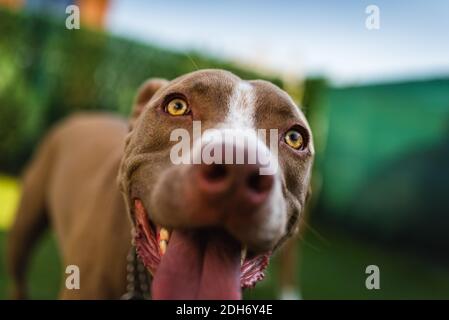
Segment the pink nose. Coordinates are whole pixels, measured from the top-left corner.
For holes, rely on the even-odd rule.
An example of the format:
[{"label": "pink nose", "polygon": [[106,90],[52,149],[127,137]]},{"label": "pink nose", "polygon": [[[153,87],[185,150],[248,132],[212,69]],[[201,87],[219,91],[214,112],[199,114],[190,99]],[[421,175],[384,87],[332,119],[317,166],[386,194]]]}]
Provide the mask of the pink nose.
[{"label": "pink nose", "polygon": [[244,164],[225,164],[224,157],[220,163],[204,164],[196,165],[194,169],[195,171],[195,184],[206,199],[212,200],[217,199],[225,200],[232,205],[241,205],[245,207],[255,207],[261,205],[268,197],[273,187],[274,179],[272,175],[261,175],[260,172],[261,167],[260,163],[250,164],[246,163],[248,158],[248,151],[246,148],[242,150],[237,150],[234,146],[234,152],[240,151],[244,156]]}]

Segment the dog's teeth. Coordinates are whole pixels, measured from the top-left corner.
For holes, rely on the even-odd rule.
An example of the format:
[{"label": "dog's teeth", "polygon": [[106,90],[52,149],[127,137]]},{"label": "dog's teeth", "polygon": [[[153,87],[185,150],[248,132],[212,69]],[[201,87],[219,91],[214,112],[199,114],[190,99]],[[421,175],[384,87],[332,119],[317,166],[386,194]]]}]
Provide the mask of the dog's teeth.
[{"label": "dog's teeth", "polygon": [[241,264],[242,266],[246,258],[247,251],[247,247],[246,246],[242,248],[241,253]]},{"label": "dog's teeth", "polygon": [[164,228],[160,228],[159,235],[160,240],[169,241],[169,239],[170,235],[168,230]]},{"label": "dog's teeth", "polygon": [[159,248],[162,255],[165,254],[167,247],[167,241],[163,240],[160,240],[159,243]]}]

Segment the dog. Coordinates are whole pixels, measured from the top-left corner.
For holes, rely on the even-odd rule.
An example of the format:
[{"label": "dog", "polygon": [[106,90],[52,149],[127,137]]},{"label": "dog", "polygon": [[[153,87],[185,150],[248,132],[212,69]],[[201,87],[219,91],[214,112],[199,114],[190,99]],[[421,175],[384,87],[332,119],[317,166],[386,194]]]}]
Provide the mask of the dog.
[{"label": "dog", "polygon": [[[54,127],[45,138],[24,174],[23,191],[15,221],[9,235],[8,248],[8,269],[13,279],[13,298],[26,298],[26,270],[32,247],[49,224],[54,229],[63,266],[73,265],[79,268],[80,286],[77,290],[61,286],[60,299],[119,299],[126,289],[127,255],[133,242],[140,259],[152,276],[151,295],[152,299],[242,299],[242,288],[251,287],[263,278],[263,272],[273,251],[297,231],[309,190],[314,154],[312,132],[304,115],[288,94],[273,84],[260,80],[245,81],[228,71],[211,69],[195,71],[172,80],[150,79],[138,89],[130,119],[124,119],[110,114],[90,113],[72,115]],[[188,140],[186,153],[175,159],[182,133],[194,134],[195,124],[200,124],[199,138]],[[269,142],[263,140],[258,130],[270,131]],[[253,155],[255,150],[264,152],[266,163]],[[238,139],[218,139],[225,132]],[[208,161],[193,161],[205,155],[209,155]],[[268,163],[273,170],[262,174]],[[235,142],[244,135],[246,143]],[[276,146],[276,153],[272,152],[271,145]]]}]

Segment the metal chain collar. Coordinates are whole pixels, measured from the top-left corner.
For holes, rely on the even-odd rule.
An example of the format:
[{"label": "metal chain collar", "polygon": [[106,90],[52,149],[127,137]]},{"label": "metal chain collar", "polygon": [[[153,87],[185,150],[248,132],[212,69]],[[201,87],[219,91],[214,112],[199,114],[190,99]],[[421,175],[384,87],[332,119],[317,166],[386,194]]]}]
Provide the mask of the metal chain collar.
[{"label": "metal chain collar", "polygon": [[136,250],[133,243],[127,256],[127,283],[126,292],[121,298],[121,300],[143,300],[150,299],[150,277],[148,272],[145,267],[142,263],[137,255]]}]

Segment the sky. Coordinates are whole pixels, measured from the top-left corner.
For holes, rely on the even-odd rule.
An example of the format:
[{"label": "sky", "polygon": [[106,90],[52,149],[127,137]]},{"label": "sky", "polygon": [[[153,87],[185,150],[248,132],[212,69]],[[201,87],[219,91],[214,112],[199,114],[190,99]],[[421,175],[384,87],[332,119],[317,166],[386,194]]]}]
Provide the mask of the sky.
[{"label": "sky", "polygon": [[[220,57],[265,71],[280,74],[287,77],[325,76],[335,83],[347,84],[432,77],[449,75],[449,0],[422,1],[380,0],[313,1],[263,0],[191,1],[169,0],[113,0],[108,17],[108,30],[119,35],[186,52],[193,50]],[[380,11],[380,30],[368,30],[365,25],[368,15],[365,11],[368,5],[377,5]]]}]

